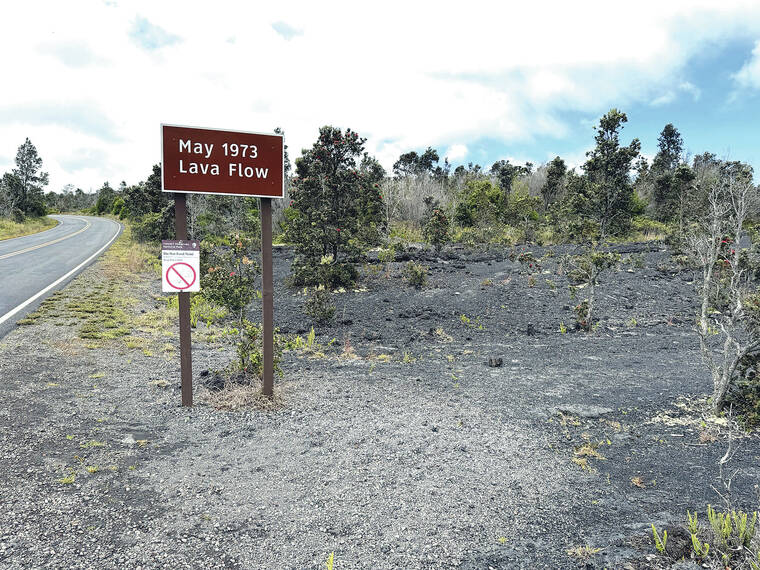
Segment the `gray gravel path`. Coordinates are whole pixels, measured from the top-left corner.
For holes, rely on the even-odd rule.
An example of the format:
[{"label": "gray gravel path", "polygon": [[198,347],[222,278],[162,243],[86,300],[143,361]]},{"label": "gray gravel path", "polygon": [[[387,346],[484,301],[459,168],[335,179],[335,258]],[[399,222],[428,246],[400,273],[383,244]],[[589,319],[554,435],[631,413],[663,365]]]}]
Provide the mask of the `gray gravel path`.
[{"label": "gray gravel path", "polygon": [[[465,328],[448,339],[431,340],[404,363],[398,350],[389,363],[378,357],[378,343],[354,340],[360,358],[343,358],[339,342],[318,358],[301,353],[286,353],[283,379],[277,382],[282,405],[271,411],[221,412],[206,405],[200,388],[195,409],[179,408],[177,350],[138,350],[118,339],[89,349],[73,325],[42,318],[8,335],[0,345],[0,437],[4,460],[0,464],[0,564],[10,568],[324,568],[329,554],[335,552],[335,568],[579,568],[588,564],[566,551],[584,544],[603,549],[588,562],[591,567],[646,567],[641,559],[652,550],[645,538],[650,524],[678,524],[687,510],[714,502],[715,462],[725,451],[721,441],[699,446],[698,415],[677,407],[679,394],[698,396],[709,387],[687,327],[658,325],[644,331],[602,331],[590,338],[583,334],[497,335],[492,326],[486,335]],[[738,459],[737,499],[750,506],[753,483],[759,478],[757,440],[749,439]],[[231,357],[231,348],[205,342],[203,326],[196,334],[195,372],[224,367]],[[157,279],[130,284],[136,314],[160,306]],[[95,264],[71,285],[70,292],[96,287],[108,278]],[[586,471],[572,460],[583,442],[603,443]],[[674,426],[651,420],[665,411],[684,422]],[[484,360],[495,353],[505,358],[502,368],[488,368]],[[156,347],[176,344],[176,335],[164,338]],[[642,476],[643,488],[630,484],[635,476]],[[280,311],[290,310],[282,294]]]}]

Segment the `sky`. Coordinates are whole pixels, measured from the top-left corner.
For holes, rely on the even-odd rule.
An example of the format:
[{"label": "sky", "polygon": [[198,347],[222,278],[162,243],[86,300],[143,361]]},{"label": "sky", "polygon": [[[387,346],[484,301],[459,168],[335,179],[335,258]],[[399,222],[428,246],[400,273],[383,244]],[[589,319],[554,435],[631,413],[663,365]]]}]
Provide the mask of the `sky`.
[{"label": "sky", "polygon": [[48,1],[3,2],[0,15],[5,25],[0,36],[3,78],[0,94],[0,173],[12,169],[17,148],[29,137],[50,175],[48,190],[60,191],[67,183],[94,192],[107,180],[112,186],[144,180],[160,160],[160,123],[260,132],[282,127],[292,160],[315,142],[320,125],[350,128],[367,138],[366,147],[389,171],[401,153],[433,147],[455,165],[473,162],[488,167],[498,159],[540,164],[560,155],[571,166],[580,166],[594,143],[593,125],[613,106],[627,113],[628,121],[620,134],[623,144],[639,137],[644,155],[651,158],[657,151],[657,136],[667,122],[675,124],[691,156],[708,150],[723,158],[748,162],[760,173],[760,2],[740,1],[541,2],[447,1],[320,2],[80,0]]}]

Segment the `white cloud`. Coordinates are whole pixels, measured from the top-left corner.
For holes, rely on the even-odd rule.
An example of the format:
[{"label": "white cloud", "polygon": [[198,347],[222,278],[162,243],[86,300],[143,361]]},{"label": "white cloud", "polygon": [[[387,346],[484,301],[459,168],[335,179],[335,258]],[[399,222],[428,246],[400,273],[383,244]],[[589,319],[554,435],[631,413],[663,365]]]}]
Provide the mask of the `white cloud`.
[{"label": "white cloud", "polygon": [[453,144],[448,148],[444,154],[444,157],[448,158],[449,162],[458,161],[466,157],[468,153],[468,147],[463,144]]},{"label": "white cloud", "polygon": [[692,83],[688,81],[684,81],[679,85],[679,89],[691,95],[694,102],[700,101],[701,96],[701,89]]},{"label": "white cloud", "polygon": [[683,92],[691,96],[694,102],[698,102],[701,97],[701,89],[689,81],[682,81],[674,88],[669,89],[651,101],[650,105],[654,107],[663,106],[675,102],[678,97],[678,91]]},{"label": "white cloud", "polygon": [[760,41],[758,41],[753,50],[751,57],[733,77],[739,87],[753,89],[760,89]]},{"label": "white cloud", "polygon": [[650,104],[655,107],[660,106],[666,105],[675,101],[676,95],[674,91],[671,90],[658,97],[653,100]]},{"label": "white cloud", "polygon": [[[4,77],[16,79],[4,91],[0,113],[0,155],[11,157],[27,135],[37,145],[55,190],[67,183],[96,188],[105,180],[135,182],[148,176],[152,165],[160,160],[159,127],[160,122],[259,131],[283,127],[292,157],[311,145],[321,124],[353,128],[368,139],[367,147],[388,169],[402,152],[430,147],[454,149],[478,139],[489,139],[516,146],[537,136],[561,138],[578,129],[561,118],[565,110],[596,118],[611,107],[652,101],[672,90],[698,96],[695,86],[672,82],[691,58],[707,45],[739,30],[760,32],[760,12],[748,1],[724,2],[642,2],[635,11],[601,0],[582,4],[546,2],[497,4],[475,0],[464,11],[459,3],[440,1],[432,11],[427,4],[392,1],[360,5],[349,1],[285,3],[150,1],[79,5],[51,0],[43,3],[13,3],[4,9],[4,21],[15,22],[0,34],[0,51],[16,56],[4,58]],[[80,148],[94,161],[87,170],[71,157]],[[749,81],[750,71],[741,70],[736,81]]]}]

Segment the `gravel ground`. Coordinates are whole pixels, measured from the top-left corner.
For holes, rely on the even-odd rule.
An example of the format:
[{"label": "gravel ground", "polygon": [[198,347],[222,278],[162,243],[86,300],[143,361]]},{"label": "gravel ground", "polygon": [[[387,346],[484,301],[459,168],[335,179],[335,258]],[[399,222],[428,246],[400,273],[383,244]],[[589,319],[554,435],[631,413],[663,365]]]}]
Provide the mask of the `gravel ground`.
[{"label": "gravel ground", "polygon": [[[163,338],[138,329],[129,336],[95,343],[78,337],[79,323],[65,315],[65,304],[109,286],[114,276],[99,262],[74,281],[41,318],[12,332],[0,343],[0,431],[4,460],[0,464],[0,565],[7,567],[134,568],[323,568],[331,551],[337,568],[662,568],[668,561],[654,555],[648,528],[683,525],[686,509],[704,511],[708,503],[720,504],[717,461],[726,451],[725,425],[702,422],[697,403],[711,388],[690,324],[694,312],[692,274],[678,270],[658,245],[621,246],[645,265],[609,274],[599,288],[601,325],[592,335],[576,332],[565,276],[557,274],[556,257],[546,258],[534,285],[504,250],[406,254],[430,266],[430,284],[417,292],[400,279],[401,262],[390,265],[389,275],[367,266],[362,290],[336,294],[336,322],[316,327],[318,348],[285,353],[282,379],[276,379],[279,405],[269,410],[220,412],[209,405],[202,382],[232,359],[232,347],[210,340],[205,324],[195,332],[196,407],[180,408],[176,328]],[[282,333],[303,335],[312,325],[300,312],[304,297],[284,285],[292,253],[281,247],[275,254],[275,317]],[[757,508],[754,486],[760,478],[760,441],[744,436],[734,460],[733,502],[744,509]],[[137,320],[163,307],[157,278],[141,275],[113,289],[135,300],[125,310]],[[586,559],[566,552],[580,545],[602,549]],[[487,366],[488,358],[503,359],[500,367]],[[538,258],[550,250],[530,248]],[[143,335],[147,343],[127,342]]]}]

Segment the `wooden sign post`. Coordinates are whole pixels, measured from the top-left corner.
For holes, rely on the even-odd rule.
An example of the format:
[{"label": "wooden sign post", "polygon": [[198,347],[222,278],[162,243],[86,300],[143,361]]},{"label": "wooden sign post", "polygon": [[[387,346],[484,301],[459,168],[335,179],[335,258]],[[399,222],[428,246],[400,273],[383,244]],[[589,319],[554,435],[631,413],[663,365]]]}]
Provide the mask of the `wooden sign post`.
[{"label": "wooden sign post", "polygon": [[[262,232],[262,274],[263,364],[262,393],[269,398],[273,396],[273,288],[271,199],[284,197],[284,144],[282,135],[165,125],[161,125],[162,135],[162,191],[175,193],[176,236],[178,240],[187,240],[186,218],[187,214],[185,193],[200,193],[254,197],[259,197]],[[182,386],[182,406],[192,406],[192,371],[189,292],[179,292],[181,382]]]}]

